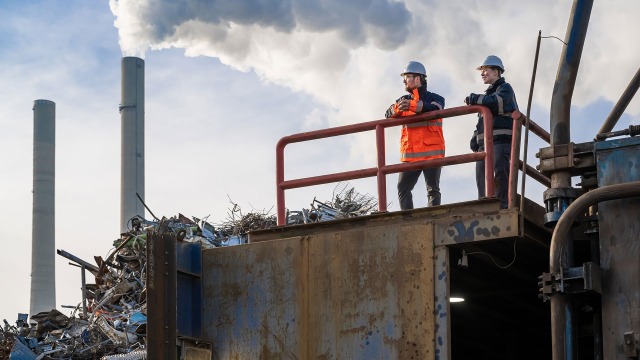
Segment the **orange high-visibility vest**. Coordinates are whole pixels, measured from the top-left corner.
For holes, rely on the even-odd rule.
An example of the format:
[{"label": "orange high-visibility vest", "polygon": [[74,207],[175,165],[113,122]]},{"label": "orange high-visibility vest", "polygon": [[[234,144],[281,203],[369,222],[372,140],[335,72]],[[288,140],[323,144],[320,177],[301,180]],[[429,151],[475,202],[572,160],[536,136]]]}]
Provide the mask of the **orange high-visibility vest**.
[{"label": "orange high-visibility vest", "polygon": [[[424,121],[417,123],[403,125],[402,129],[400,142],[401,162],[412,162],[445,157],[445,145],[442,128],[442,118],[439,119]],[[399,116],[407,116],[414,115],[417,113],[410,111],[402,111]],[[419,100],[418,90],[414,88],[412,96],[412,100]]]}]

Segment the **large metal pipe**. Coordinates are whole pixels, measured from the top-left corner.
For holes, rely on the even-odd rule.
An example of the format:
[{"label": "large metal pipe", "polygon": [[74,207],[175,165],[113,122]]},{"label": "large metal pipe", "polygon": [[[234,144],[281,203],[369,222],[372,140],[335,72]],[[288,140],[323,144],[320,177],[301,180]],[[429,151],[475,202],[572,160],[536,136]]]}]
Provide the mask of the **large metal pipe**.
[{"label": "large metal pipe", "polygon": [[[565,38],[566,45],[563,50],[554,86],[550,114],[550,122],[551,146],[561,145],[570,143],[570,109],[572,96],[575,84],[593,3],[593,0],[574,0]],[[561,171],[551,174],[552,188],[571,188],[571,177],[568,171]]]},{"label": "large metal pipe", "polygon": [[591,12],[593,4],[593,0],[574,0],[570,19],[565,37],[565,41],[566,45],[563,50],[554,86],[551,105],[550,120],[551,146],[570,143],[570,112],[571,100],[575,84]]},{"label": "large metal pipe", "polygon": [[34,114],[33,180],[32,248],[30,302],[30,315],[32,316],[40,312],[49,311],[56,308],[55,279],[55,103],[48,100],[35,100],[33,108]]},{"label": "large metal pipe", "polygon": [[121,116],[121,204],[120,229],[121,233],[127,232],[129,219],[137,215],[144,216],[144,204],[138,200],[137,193],[144,201],[145,193],[145,174],[144,129],[144,60],[136,57],[122,57],[122,69],[121,90],[122,100],[119,108]]},{"label": "large metal pipe", "polygon": [[[569,259],[572,255],[569,250],[572,241],[570,231],[577,217],[585,211],[588,207],[605,201],[640,196],[640,181],[606,186],[591,191],[577,198],[563,213],[555,227],[550,246],[550,274],[559,273],[562,267],[568,268],[574,266]],[[553,294],[550,301],[551,307],[552,343],[553,360],[572,360],[572,348],[565,345],[572,331],[571,311],[569,302],[564,294]]]},{"label": "large metal pipe", "polygon": [[[574,0],[565,38],[565,43],[558,68],[551,104],[550,117],[551,147],[570,143],[570,112],[571,100],[575,84],[591,12],[593,5],[593,0]],[[561,294],[552,297],[551,303],[552,355],[553,360],[573,360],[574,355],[575,341],[574,317],[572,301]],[[548,212],[544,219],[552,224],[557,214],[562,214],[565,206],[573,201],[571,182],[571,173],[567,170],[560,170],[551,174],[551,188],[545,192],[545,200]],[[569,238],[562,253],[565,258],[565,265],[571,268],[573,261],[573,241]]]},{"label": "large metal pipe", "polygon": [[618,101],[607,118],[598,132],[596,136],[605,133],[610,132],[614,127],[619,119],[634,96],[640,86],[640,67],[631,81]]}]

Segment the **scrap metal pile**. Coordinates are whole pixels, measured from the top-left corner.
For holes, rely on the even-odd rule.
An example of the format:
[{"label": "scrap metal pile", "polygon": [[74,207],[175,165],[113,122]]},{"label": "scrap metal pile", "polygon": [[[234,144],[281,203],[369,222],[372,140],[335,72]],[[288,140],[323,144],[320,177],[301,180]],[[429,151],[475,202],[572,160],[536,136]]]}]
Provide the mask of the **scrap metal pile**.
[{"label": "scrap metal pile", "polygon": [[[113,242],[113,248],[104,259],[98,255],[94,257],[95,265],[79,258],[63,250],[57,250],[58,254],[68,259],[93,275],[95,283],[82,283],[82,300],[68,316],[55,309],[30,316],[30,322],[27,314],[19,314],[15,325],[10,325],[5,319],[0,338],[0,359],[23,360],[84,359],[146,359],[146,345],[147,307],[146,302],[147,232],[173,232],[179,241],[197,242],[204,248],[247,244],[248,232],[276,226],[276,218],[268,212],[251,212],[244,215],[238,204],[232,204],[227,220],[215,226],[203,219],[189,218],[181,214],[175,217],[150,220],[139,217],[131,218],[129,231]],[[321,202],[314,199],[310,209],[287,212],[287,224],[300,224],[369,214],[378,205],[371,197],[360,195],[345,182],[336,187],[331,201]]]},{"label": "scrap metal pile", "polygon": [[299,211],[287,211],[287,225],[303,224],[368,215],[376,209],[378,204],[376,199],[369,195],[364,195],[359,193],[346,182],[340,182],[334,189],[331,201],[320,202],[314,198],[309,209],[303,209]]}]

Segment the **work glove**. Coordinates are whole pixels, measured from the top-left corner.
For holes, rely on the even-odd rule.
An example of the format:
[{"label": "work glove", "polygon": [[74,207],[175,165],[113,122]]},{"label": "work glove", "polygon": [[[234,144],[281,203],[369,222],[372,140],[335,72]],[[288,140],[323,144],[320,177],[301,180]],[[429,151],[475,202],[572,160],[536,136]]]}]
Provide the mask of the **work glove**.
[{"label": "work glove", "polygon": [[386,118],[397,117],[397,115],[396,115],[398,110],[397,108],[397,104],[393,104],[386,110],[385,115]]},{"label": "work glove", "polygon": [[468,105],[473,105],[477,104],[477,102],[479,95],[477,94],[472,93],[467,97],[465,99],[465,103]]}]

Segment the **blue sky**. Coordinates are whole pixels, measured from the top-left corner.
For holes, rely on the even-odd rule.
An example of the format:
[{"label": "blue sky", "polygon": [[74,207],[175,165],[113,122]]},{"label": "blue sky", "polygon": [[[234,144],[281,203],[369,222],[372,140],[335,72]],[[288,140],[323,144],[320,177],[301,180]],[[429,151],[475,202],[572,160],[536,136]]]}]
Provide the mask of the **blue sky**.
[{"label": "blue sky", "polygon": [[[363,1],[358,9],[343,1],[271,2],[261,7],[245,0],[230,3],[195,1],[156,1],[154,7],[145,7],[149,1],[0,1],[0,126],[0,220],[0,237],[6,242],[0,267],[3,277],[0,317],[13,322],[18,312],[28,312],[30,283],[33,129],[33,100],[46,99],[56,102],[56,246],[89,261],[95,256],[106,256],[114,239],[119,238],[120,64],[123,55],[145,58],[146,96],[146,202],[156,215],[209,216],[215,222],[226,220],[231,198],[246,211],[267,211],[275,205],[275,145],[281,137],[295,133],[383,118],[385,108],[404,91],[399,74],[409,60],[420,60],[427,66],[430,90],[445,96],[447,107],[461,106],[466,94],[485,90],[475,68],[489,53],[501,56],[507,69],[505,77],[515,88],[521,109],[525,110],[537,33],[564,38],[571,5],[570,1],[506,2],[496,9],[495,1]],[[612,0],[595,2],[572,106],[572,140],[578,143],[591,140],[640,65],[640,49],[636,46],[640,25],[636,20],[640,5],[636,0]],[[287,147],[287,179],[375,166],[373,134],[355,136]],[[549,106],[562,45],[558,40],[543,39],[531,117],[548,130]],[[444,169],[441,181],[444,204],[475,198],[473,164]],[[56,261],[57,305],[76,305],[80,300],[80,273],[60,256]],[[465,153],[476,120],[471,116],[444,122],[448,155]],[[314,197],[329,199],[333,185],[288,191],[287,206],[292,209],[307,207]],[[640,101],[634,99],[615,129],[640,123]],[[398,130],[387,133],[387,163],[398,161]],[[398,209],[395,191],[396,175],[388,177],[387,195],[393,211]],[[374,179],[351,182],[361,193],[376,194]],[[542,189],[528,182],[526,195],[540,203]],[[414,193],[417,207],[427,205],[421,181]],[[529,161],[543,144],[532,139]],[[279,13],[268,6],[281,5]]]}]

